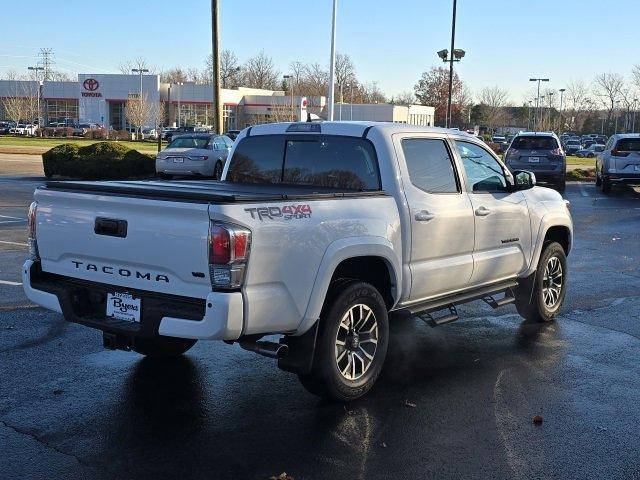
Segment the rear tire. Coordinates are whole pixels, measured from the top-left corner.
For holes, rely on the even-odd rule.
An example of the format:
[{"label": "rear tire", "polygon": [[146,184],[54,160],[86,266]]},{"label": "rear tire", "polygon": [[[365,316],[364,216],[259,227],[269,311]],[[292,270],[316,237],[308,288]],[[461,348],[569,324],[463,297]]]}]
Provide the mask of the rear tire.
[{"label": "rear tire", "polygon": [[525,320],[533,322],[548,322],[554,320],[561,308],[565,297],[567,280],[566,255],[561,245],[556,242],[550,242],[545,245],[540,257],[536,271],[533,277],[533,291],[526,286],[516,293],[516,307],[518,312]]},{"label": "rear tire", "polygon": [[605,194],[609,194],[611,192],[612,186],[610,180],[608,179],[603,175],[601,178],[601,182],[600,187],[601,191]]},{"label": "rear tire", "polygon": [[302,385],[312,394],[331,400],[344,402],[356,399],[368,392],[379,376],[387,351],[389,331],[387,310],[384,300],[378,291],[370,284],[354,280],[332,283],[321,315],[313,365],[310,374],[298,375]]},{"label": "rear tire", "polygon": [[198,340],[159,336],[159,337],[150,339],[146,338],[138,338],[134,340],[133,350],[140,354],[150,357],[159,358],[176,357],[181,355],[188,351]]},{"label": "rear tire", "polygon": [[601,173],[596,170],[596,174],[595,183],[596,187],[600,187],[602,183],[602,180]]}]

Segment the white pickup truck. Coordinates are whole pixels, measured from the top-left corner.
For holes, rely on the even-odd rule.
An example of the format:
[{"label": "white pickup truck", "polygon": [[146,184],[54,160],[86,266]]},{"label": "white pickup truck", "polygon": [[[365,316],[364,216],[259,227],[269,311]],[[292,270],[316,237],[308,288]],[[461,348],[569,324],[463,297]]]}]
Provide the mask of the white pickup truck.
[{"label": "white pickup truck", "polygon": [[63,314],[67,320],[104,331],[104,347],[131,350],[147,355],[182,355],[198,340],[222,340],[276,359],[280,368],[297,374],[305,387],[314,394],[343,401],[362,396],[376,381],[388,350],[389,322],[397,314],[418,315],[434,327],[457,319],[456,304],[481,299],[496,308],[513,302],[522,316],[533,321],[553,321],[563,302],[567,281],[566,257],[572,245],[572,223],[568,203],[555,191],[537,186],[531,172],[510,172],[486,145],[470,135],[449,130],[385,123],[329,122],[258,125],[240,132],[220,181],[49,182],[37,190],[29,215],[30,258],[23,267],[24,292],[33,302]]}]

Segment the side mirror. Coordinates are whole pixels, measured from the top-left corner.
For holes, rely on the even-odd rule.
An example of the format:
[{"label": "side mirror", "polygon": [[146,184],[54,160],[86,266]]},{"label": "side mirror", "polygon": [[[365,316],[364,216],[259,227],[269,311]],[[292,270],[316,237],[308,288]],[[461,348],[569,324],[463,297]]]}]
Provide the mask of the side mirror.
[{"label": "side mirror", "polygon": [[515,181],[514,190],[524,190],[532,188],[536,185],[536,178],[534,173],[529,171],[515,171],[513,175]]}]

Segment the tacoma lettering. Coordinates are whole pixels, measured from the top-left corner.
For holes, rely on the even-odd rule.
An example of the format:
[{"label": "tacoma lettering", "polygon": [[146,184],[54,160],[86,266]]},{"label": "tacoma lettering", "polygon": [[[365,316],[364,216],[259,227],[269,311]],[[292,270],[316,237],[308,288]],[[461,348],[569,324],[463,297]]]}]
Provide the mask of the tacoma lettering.
[{"label": "tacoma lettering", "polygon": [[151,281],[169,283],[170,281],[167,275],[157,274],[153,275],[152,273],[148,272],[133,271],[125,268],[121,268],[105,265],[99,266],[95,264],[72,260],[71,261],[77,269],[83,269],[86,271],[96,272],[100,271],[106,274],[117,275],[124,277],[131,277],[135,274],[135,278]]}]

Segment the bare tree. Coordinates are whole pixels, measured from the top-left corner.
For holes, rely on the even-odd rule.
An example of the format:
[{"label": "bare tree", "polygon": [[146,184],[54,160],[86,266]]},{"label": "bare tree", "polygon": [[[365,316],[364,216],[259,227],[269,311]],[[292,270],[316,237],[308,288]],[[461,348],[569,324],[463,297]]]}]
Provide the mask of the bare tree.
[{"label": "bare tree", "polygon": [[350,57],[346,54],[336,53],[335,74],[336,83],[343,86],[343,88],[357,82],[355,67]]},{"label": "bare tree", "polygon": [[137,57],[137,58],[123,62],[118,66],[122,74],[131,74],[133,69],[147,69],[152,74],[157,71],[157,67],[150,66],[146,59],[142,57]]},{"label": "bare tree", "polygon": [[506,108],[509,102],[509,92],[497,86],[483,88],[480,93],[479,102],[480,121],[491,130],[499,126],[503,126],[507,123],[509,115]]},{"label": "bare tree", "polygon": [[635,84],[636,88],[640,89],[640,64],[638,64],[633,67],[632,71],[632,75],[633,83]]},{"label": "bare tree", "polygon": [[395,96],[390,99],[390,102],[396,105],[412,105],[417,101],[414,93],[410,91],[404,91]]},{"label": "bare tree", "polygon": [[[243,82],[243,71],[241,66],[235,53],[228,49],[223,49],[220,53],[220,78],[221,88],[232,88],[240,86]],[[202,75],[205,83],[213,83],[213,57],[211,53],[207,58],[205,70]]]},{"label": "bare tree", "polygon": [[594,93],[600,100],[607,110],[607,124],[611,123],[612,116],[616,107],[616,102],[620,101],[621,92],[624,86],[624,80],[621,74],[609,72],[596,75],[594,82]]},{"label": "bare tree", "polygon": [[280,72],[276,69],[272,58],[262,51],[247,60],[244,66],[245,76],[245,81],[248,87],[255,88],[276,90],[280,85]]},{"label": "bare tree", "polygon": [[146,93],[143,92],[141,98],[140,96],[129,98],[125,104],[125,118],[127,122],[135,127],[139,134],[142,126],[146,124],[152,119],[153,107],[148,100]]},{"label": "bare tree", "polygon": [[32,122],[39,117],[38,104],[39,86],[37,82],[29,81],[15,81],[11,89],[10,95],[1,98],[2,106],[6,117],[17,124],[21,121]]},{"label": "bare tree", "polygon": [[189,81],[189,77],[185,71],[178,67],[176,67],[160,73],[160,81],[163,83],[170,83],[174,84],[180,82],[185,82]]}]

